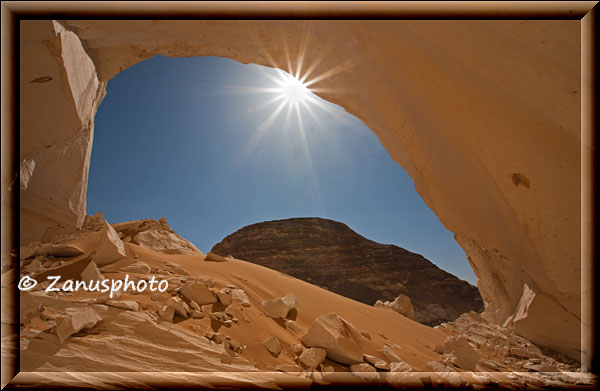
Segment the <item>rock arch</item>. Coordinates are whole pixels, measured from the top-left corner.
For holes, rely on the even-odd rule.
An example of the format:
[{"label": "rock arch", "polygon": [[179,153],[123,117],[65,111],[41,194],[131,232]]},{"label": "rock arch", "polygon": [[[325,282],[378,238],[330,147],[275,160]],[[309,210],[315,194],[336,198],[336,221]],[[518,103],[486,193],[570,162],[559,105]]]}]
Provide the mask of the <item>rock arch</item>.
[{"label": "rock arch", "polygon": [[519,333],[538,343],[579,359],[581,310],[580,303],[580,188],[581,137],[580,132],[580,21],[140,21],[21,21],[20,115],[21,207],[21,238],[24,243],[39,239],[48,226],[59,224],[74,226],[82,224],[95,112],[104,95],[105,83],[117,73],[153,55],[180,56],[219,56],[286,69],[301,54],[305,69],[313,68],[310,76],[322,75],[316,94],[341,106],[361,120],[377,135],[392,157],[407,170],[421,196],[463,247],[478,278],[478,286],[486,303],[486,316],[497,323],[512,322]]}]

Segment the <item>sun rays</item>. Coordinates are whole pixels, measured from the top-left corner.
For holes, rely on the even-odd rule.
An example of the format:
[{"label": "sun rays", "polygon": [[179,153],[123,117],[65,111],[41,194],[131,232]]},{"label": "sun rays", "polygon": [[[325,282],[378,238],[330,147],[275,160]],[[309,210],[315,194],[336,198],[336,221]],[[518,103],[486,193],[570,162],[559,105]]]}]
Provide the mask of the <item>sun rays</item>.
[{"label": "sun rays", "polygon": [[[323,212],[323,204],[314,163],[311,155],[310,144],[331,136],[327,132],[325,119],[333,120],[340,124],[348,121],[347,113],[342,109],[318,97],[314,93],[336,94],[342,92],[328,83],[337,74],[346,71],[361,62],[360,56],[337,62],[332,66],[326,67],[326,54],[330,52],[325,45],[317,45],[312,53],[309,49],[310,34],[308,28],[303,35],[297,47],[297,56],[291,56],[287,41],[283,40],[282,46],[285,57],[276,62],[272,54],[256,40],[257,45],[262,52],[267,64],[276,69],[263,68],[259,66],[256,79],[251,82],[252,86],[225,87],[232,92],[251,96],[253,105],[247,109],[248,113],[264,112],[264,121],[256,125],[237,155],[235,166],[236,170],[243,166],[256,151],[261,142],[272,128],[287,132],[296,132],[300,139],[304,158],[304,163],[310,177],[309,184],[315,202],[320,212]],[[282,64],[288,72],[281,69]]]}]

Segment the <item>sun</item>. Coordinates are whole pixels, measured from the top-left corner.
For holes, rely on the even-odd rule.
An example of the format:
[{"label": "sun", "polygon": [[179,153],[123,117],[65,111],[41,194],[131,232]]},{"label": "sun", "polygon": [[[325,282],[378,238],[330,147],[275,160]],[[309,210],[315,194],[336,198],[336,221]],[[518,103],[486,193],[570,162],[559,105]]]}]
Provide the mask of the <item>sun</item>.
[{"label": "sun", "polygon": [[276,89],[280,96],[284,101],[286,103],[293,106],[297,106],[305,101],[309,95],[310,91],[304,83],[299,79],[287,73],[281,72],[281,80],[277,83],[280,87]]}]

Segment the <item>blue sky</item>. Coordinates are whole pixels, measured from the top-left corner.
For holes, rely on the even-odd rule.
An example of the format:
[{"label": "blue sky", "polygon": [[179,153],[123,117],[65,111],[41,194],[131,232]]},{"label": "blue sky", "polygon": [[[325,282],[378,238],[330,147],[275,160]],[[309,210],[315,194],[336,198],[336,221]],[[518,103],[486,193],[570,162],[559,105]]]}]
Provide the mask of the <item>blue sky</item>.
[{"label": "blue sky", "polygon": [[205,252],[229,234],[247,225],[263,221],[296,217],[323,217],[343,222],[362,236],[380,243],[394,244],[422,255],[443,269],[473,284],[477,281],[461,248],[415,191],[413,183],[402,167],[392,160],[375,135],[361,122],[339,107],[315,97],[308,104],[313,114],[300,104],[301,127],[297,113],[280,99],[273,78],[282,78],[278,70],[216,57],[172,58],[157,56],[125,70],[109,81],[106,96],[97,113],[87,197],[87,208],[89,215],[101,210],[109,222],[165,217],[172,229]]}]

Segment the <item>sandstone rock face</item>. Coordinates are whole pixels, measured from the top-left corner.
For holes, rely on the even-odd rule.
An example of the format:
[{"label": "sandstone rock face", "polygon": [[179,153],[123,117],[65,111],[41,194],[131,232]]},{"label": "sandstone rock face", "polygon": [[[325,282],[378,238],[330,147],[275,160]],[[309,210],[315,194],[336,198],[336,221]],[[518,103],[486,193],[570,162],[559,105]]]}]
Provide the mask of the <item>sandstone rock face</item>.
[{"label": "sandstone rock face", "polygon": [[361,341],[364,337],[349,323],[334,313],[319,316],[312,324],[305,335],[302,338],[302,343],[308,347],[316,347],[325,349],[327,353],[327,357],[334,361],[345,364],[351,365],[363,362],[363,355]]},{"label": "sandstone rock face", "polygon": [[96,325],[98,321],[102,320],[96,311],[90,308],[77,308],[66,308],[66,314],[58,319],[56,326],[56,332],[61,342],[63,342],[71,335],[83,329],[92,327]]},{"label": "sandstone rock face", "polygon": [[[580,121],[580,20],[412,21],[213,21],[76,20],[59,22],[28,20],[20,22],[20,161],[32,160],[37,163],[20,201],[22,245],[39,239],[47,227],[58,224],[80,227],[85,216],[85,196],[93,129],[93,117],[105,91],[105,82],[124,69],[157,54],[172,56],[220,56],[285,69],[289,58],[303,52],[303,64],[314,64],[311,76],[324,75],[313,86],[324,87],[317,95],[342,107],[370,126],[392,157],[408,171],[419,194],[463,247],[478,277],[488,319],[502,324],[516,309],[525,283],[546,299],[544,335],[535,333],[530,337],[572,356],[579,356],[578,330],[568,330],[573,339],[563,339],[563,325],[580,323],[580,260],[581,144]],[[306,31],[311,41],[305,47]],[[586,154],[593,147],[584,144]]]},{"label": "sandstone rock face", "polygon": [[243,228],[225,238],[210,251],[219,254],[228,255],[274,269],[372,306],[379,299],[394,300],[393,308],[408,317],[425,324],[434,325],[457,318],[459,314],[471,310],[480,312],[483,308],[483,303],[476,288],[437,267],[422,256],[393,245],[382,245],[360,236],[344,224],[330,220],[317,218],[295,218],[254,224]]}]

